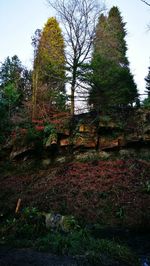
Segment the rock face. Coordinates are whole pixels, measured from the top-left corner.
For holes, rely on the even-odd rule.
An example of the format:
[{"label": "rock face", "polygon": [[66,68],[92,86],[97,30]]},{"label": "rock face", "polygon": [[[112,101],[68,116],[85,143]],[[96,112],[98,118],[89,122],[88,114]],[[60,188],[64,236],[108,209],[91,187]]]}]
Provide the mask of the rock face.
[{"label": "rock face", "polygon": [[10,155],[10,159],[12,160],[16,158],[16,157],[20,157],[24,155],[24,156],[28,154],[32,151],[34,150],[34,143],[31,142],[31,143],[27,145],[25,141],[24,143],[24,139],[20,140],[21,139],[17,139],[13,142],[12,147],[12,149]]},{"label": "rock face", "polygon": [[[120,150],[130,147],[130,148],[139,146],[144,148],[146,145],[150,144],[150,110],[142,109],[137,109],[129,108],[127,109],[122,109],[118,111],[110,113],[106,115],[102,114],[98,115],[89,113],[77,115],[76,114],[72,121],[68,116],[63,125],[63,122],[57,120],[57,123],[55,127],[55,133],[51,134],[47,137],[46,141],[43,141],[43,150],[51,148],[53,149],[66,149],[72,147],[72,149],[92,149],[104,151],[111,150]],[[10,157],[12,159],[35,148],[33,143],[28,145],[23,145],[23,141],[16,141],[13,146],[13,148]],[[54,127],[54,121],[52,121],[53,125]]]}]

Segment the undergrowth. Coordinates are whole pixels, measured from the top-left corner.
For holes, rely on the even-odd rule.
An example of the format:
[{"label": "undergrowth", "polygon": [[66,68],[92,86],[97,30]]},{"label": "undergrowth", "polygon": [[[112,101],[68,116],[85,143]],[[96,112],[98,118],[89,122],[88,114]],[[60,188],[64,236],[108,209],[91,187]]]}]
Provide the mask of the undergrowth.
[{"label": "undergrowth", "polygon": [[83,256],[87,260],[89,265],[111,265],[106,263],[109,261],[119,261],[121,265],[139,265],[137,259],[133,253],[125,246],[119,244],[114,241],[106,239],[96,239],[87,228],[79,226],[77,220],[73,229],[66,232],[59,227],[51,228],[46,228],[45,221],[43,213],[39,212],[36,208],[25,208],[22,212],[18,217],[13,217],[4,221],[0,226],[0,246],[19,247],[28,247],[36,249],[40,251],[49,251],[57,255],[64,255]]}]

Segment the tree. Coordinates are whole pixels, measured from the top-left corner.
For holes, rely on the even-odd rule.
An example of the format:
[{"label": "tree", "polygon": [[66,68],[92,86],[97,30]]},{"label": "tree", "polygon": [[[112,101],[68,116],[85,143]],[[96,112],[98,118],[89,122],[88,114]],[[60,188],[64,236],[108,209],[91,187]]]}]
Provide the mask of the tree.
[{"label": "tree", "polygon": [[4,88],[4,97],[5,105],[7,108],[8,112],[8,116],[9,120],[11,118],[11,114],[13,110],[16,106],[20,95],[19,94],[17,91],[17,89],[16,89],[14,84],[12,83],[8,83]]},{"label": "tree", "polygon": [[57,97],[60,98],[60,94],[65,97],[65,91],[64,87],[65,77],[65,63],[64,46],[64,42],[60,27],[56,19],[52,17],[53,18],[49,18],[43,29],[43,31],[37,30],[32,42],[34,46],[34,59],[33,82],[33,116],[35,115],[36,107],[37,102],[48,102],[52,105],[57,105]]},{"label": "tree", "polygon": [[125,25],[123,21],[119,11],[117,7],[113,7],[109,12],[108,16],[101,15],[99,19],[98,24],[96,29],[96,33],[94,41],[94,46],[91,65],[91,71],[90,78],[91,88],[89,100],[89,103],[94,105],[94,108],[101,110],[106,107],[110,106],[119,105],[125,105],[133,103],[137,97],[137,91],[136,86],[134,82],[133,76],[130,72],[128,60],[126,56],[127,47],[125,39],[126,34]]},{"label": "tree", "polygon": [[150,97],[150,66],[148,69],[148,74],[145,79],[146,83],[146,90],[148,93],[148,97]]},{"label": "tree", "polygon": [[19,94],[16,89],[14,84],[10,83],[7,83],[0,92],[0,143],[4,142],[9,135],[12,127],[12,123],[11,119],[16,110],[16,108],[18,105]]},{"label": "tree", "polygon": [[98,53],[98,52],[105,57],[106,57],[114,61],[118,64],[126,66],[129,64],[127,57],[126,58],[127,47],[125,39],[126,35],[126,31],[125,27],[126,23],[123,22],[119,9],[116,7],[112,7],[109,12],[108,17],[103,15],[99,16],[99,21],[96,28],[96,34],[94,42],[94,52]]},{"label": "tree", "polygon": [[33,83],[32,90],[32,118],[34,118],[36,111],[37,94],[38,86],[38,72],[39,64],[38,55],[39,43],[41,36],[41,30],[39,29],[37,29],[34,34],[34,36],[32,36],[32,43],[34,50],[34,61],[32,77],[32,85]]},{"label": "tree", "polygon": [[92,72],[90,72],[90,77],[89,79],[91,88],[89,98],[89,104],[91,105],[92,104],[94,108],[98,111],[104,111],[109,108],[107,107],[116,106],[124,106],[130,104],[132,104],[133,100],[137,95],[137,91],[135,83],[133,81],[133,77],[131,73],[130,72],[129,68],[125,67],[122,67],[117,64],[112,60],[102,57],[98,54],[92,61],[91,68],[92,68]]},{"label": "tree", "polygon": [[28,99],[31,94],[31,71],[28,71],[22,64],[17,55],[15,55],[11,58],[7,57],[1,65],[0,70],[0,90],[4,92],[6,87],[9,85],[13,86],[19,95],[18,102],[18,104],[22,104],[22,101],[26,99]]},{"label": "tree", "polygon": [[70,98],[71,96],[71,114],[74,115],[75,101],[75,92],[77,85],[77,81],[79,76],[80,70],[81,65],[88,60],[91,50],[94,36],[95,32],[95,26],[97,21],[98,15],[102,12],[96,0],[56,0],[58,1],[51,0],[47,0],[50,5],[55,9],[63,26],[65,43],[66,43],[66,60],[68,69],[70,85],[71,93]]},{"label": "tree", "polygon": [[6,58],[2,64],[1,62],[0,71],[0,132],[1,130],[0,137],[0,141],[5,139],[9,134],[11,129],[15,122],[17,124],[20,119],[24,118],[24,113],[26,109],[25,103],[27,103],[31,95],[31,71],[28,71],[22,64],[18,57],[19,56],[14,55],[16,56]]},{"label": "tree", "polygon": [[[108,17],[109,32],[110,36],[110,40],[112,44],[112,47],[113,51],[117,52],[116,56],[118,60],[117,63],[118,63],[123,66],[128,66],[129,64],[126,54],[127,50],[127,46],[125,38],[127,34],[125,27],[126,23],[124,23],[120,12],[118,8],[118,7],[115,7],[115,6],[110,9]],[[114,61],[115,59],[115,55],[113,59]]]}]

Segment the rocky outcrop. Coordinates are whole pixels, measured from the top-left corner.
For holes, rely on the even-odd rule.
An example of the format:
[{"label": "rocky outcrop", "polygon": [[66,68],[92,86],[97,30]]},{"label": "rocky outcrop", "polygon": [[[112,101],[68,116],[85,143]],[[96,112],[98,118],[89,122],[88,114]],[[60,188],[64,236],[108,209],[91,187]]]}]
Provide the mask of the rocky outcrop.
[{"label": "rocky outcrop", "polygon": [[10,155],[10,159],[12,160],[18,157],[18,158],[24,156],[24,157],[33,151],[35,148],[34,142],[31,142],[27,144],[24,138],[20,139],[22,138],[17,138],[13,141],[12,148]]},{"label": "rocky outcrop", "polygon": [[[105,115],[102,114],[98,115],[89,113],[85,114],[76,115],[72,121],[69,117],[62,121],[56,123],[54,132],[48,135],[45,141],[41,140],[43,146],[43,150],[51,148],[51,147],[59,149],[68,148],[72,147],[73,150],[82,148],[87,149],[92,149],[104,151],[111,150],[118,150],[134,146],[135,147],[140,145],[143,149],[146,145],[150,144],[150,110],[140,109],[137,110],[129,108],[125,114],[118,111]],[[18,156],[31,150],[36,149],[34,143],[30,143],[26,145],[23,140],[19,141],[17,139],[14,143],[10,158],[13,159]],[[54,126],[54,120],[53,122],[53,128]]]}]

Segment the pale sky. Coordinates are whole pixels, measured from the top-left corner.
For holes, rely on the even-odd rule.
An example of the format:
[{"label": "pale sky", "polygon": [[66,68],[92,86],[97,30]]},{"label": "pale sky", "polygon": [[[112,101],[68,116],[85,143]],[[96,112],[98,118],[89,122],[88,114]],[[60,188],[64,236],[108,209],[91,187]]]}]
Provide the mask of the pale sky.
[{"label": "pale sky", "polygon": [[[37,28],[42,28],[46,22],[48,18],[54,15],[53,10],[47,5],[46,0],[0,0],[0,62],[3,62],[6,57],[9,56],[17,55],[24,65],[31,67],[32,61],[33,49],[31,45],[31,37],[34,33]],[[145,89],[145,83],[144,79],[148,72],[148,66],[150,66],[150,31],[147,30],[147,25],[150,24],[150,7],[147,6],[139,0],[105,0],[106,6],[109,10],[113,5],[118,6],[121,12],[124,22],[127,22],[126,27],[128,34],[126,39],[128,47],[128,53],[127,53],[130,63],[131,71],[134,76],[140,93],[143,93]]]}]

